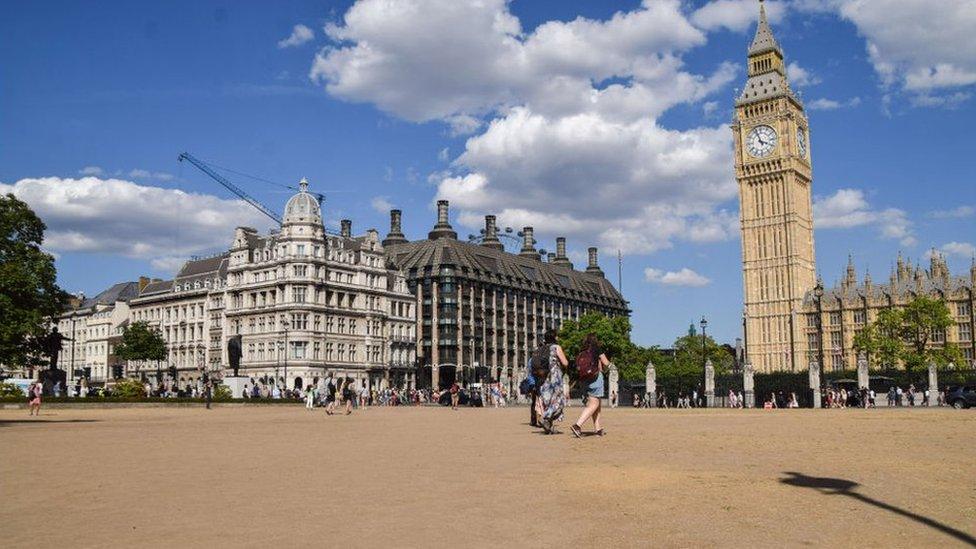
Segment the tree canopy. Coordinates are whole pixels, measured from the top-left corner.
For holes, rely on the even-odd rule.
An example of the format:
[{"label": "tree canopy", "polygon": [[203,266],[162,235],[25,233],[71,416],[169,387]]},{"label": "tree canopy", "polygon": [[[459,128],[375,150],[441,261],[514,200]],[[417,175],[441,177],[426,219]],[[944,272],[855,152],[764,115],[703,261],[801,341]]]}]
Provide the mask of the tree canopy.
[{"label": "tree canopy", "polygon": [[891,367],[901,362],[908,371],[926,366],[931,362],[943,366],[951,362],[958,363],[963,359],[958,348],[948,343],[935,347],[930,347],[934,334],[944,334],[946,329],[954,323],[948,307],[944,301],[926,296],[917,296],[903,308],[887,308],[880,311],[876,319],[857,333],[854,338],[854,348],[859,352],[864,352],[873,365],[883,367]]},{"label": "tree canopy", "polygon": [[115,347],[115,355],[124,360],[164,360],[167,356],[166,344],[160,334],[149,327],[147,323],[141,321],[132,323],[124,328],[121,342]]},{"label": "tree canopy", "polygon": [[0,363],[9,365],[24,364],[42,354],[43,345],[50,333],[51,322],[64,310],[69,296],[56,284],[56,271],[53,257],[41,249],[46,227],[28,205],[11,194],[0,196]]}]

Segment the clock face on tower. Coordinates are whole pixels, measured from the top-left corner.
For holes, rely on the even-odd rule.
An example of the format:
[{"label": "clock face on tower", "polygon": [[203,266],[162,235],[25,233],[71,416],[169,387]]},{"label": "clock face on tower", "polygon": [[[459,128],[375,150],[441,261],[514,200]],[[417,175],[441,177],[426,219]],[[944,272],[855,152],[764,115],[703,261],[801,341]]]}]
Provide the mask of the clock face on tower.
[{"label": "clock face on tower", "polygon": [[776,131],[771,127],[767,125],[761,125],[753,128],[748,135],[746,142],[748,151],[753,157],[762,158],[767,156],[774,150],[778,137]]},{"label": "clock face on tower", "polygon": [[807,147],[805,133],[803,128],[797,128],[796,138],[798,151],[801,157],[806,158],[807,154]]}]

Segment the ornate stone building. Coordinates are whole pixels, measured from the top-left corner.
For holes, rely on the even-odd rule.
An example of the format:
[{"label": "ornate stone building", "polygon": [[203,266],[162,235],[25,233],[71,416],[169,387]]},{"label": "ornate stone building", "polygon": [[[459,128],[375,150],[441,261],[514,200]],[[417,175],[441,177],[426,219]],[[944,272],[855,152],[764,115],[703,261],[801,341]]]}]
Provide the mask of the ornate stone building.
[{"label": "ornate stone building", "polygon": [[968,364],[975,367],[976,327],[974,292],[976,285],[976,259],[967,276],[952,276],[944,258],[933,250],[928,271],[904,261],[900,255],[886,283],[876,283],[866,274],[862,282],[858,282],[853,260],[849,260],[845,275],[836,287],[824,289],[821,283],[805,296],[803,307],[806,364],[823,361],[825,371],[856,368],[857,355],[853,348],[853,335],[877,318],[878,311],[886,308],[903,306],[917,296],[922,295],[945,300],[955,324],[944,332],[933,333],[930,344],[934,349],[949,343],[959,347]]},{"label": "ornate stone building", "polygon": [[809,143],[809,127],[802,103],[790,88],[782,50],[776,41],[767,22],[764,6],[760,5],[760,17],[755,37],[748,51],[748,79],[736,102],[732,129],[734,137],[735,172],[739,186],[744,294],[744,319],[747,356],[757,371],[794,370],[803,367],[798,351],[805,348],[804,334],[796,319],[805,294],[815,286],[815,268],[811,190],[812,176]]},{"label": "ornate stone building", "polygon": [[149,283],[149,279],[143,278],[138,282],[133,281],[118,283],[93,297],[75,299],[69,309],[62,314],[57,321],[58,332],[70,339],[63,341],[63,348],[59,356],[59,367],[66,372],[68,381],[73,380],[82,375],[87,375],[92,381],[104,381],[110,377],[112,366],[119,363],[114,356],[114,348],[118,341],[122,330],[129,321],[129,301],[139,295],[140,288]]},{"label": "ornate stone building", "polygon": [[[353,237],[350,220],[343,220],[341,235],[325,234],[319,205],[302,180],[299,192],[288,201],[280,230],[261,236],[252,228],[238,227],[230,251],[214,257],[188,261],[172,281],[151,282],[131,304],[133,321],[146,321],[160,330],[169,347],[170,357],[164,366],[175,366],[181,379],[194,382],[206,370],[228,366],[227,344],[230,337],[240,336],[243,354],[241,375],[278,381],[294,388],[319,381],[327,371],[380,385],[384,383],[413,384],[415,303],[401,274],[387,267],[383,246],[375,231]],[[156,364],[137,364],[138,371],[154,373]]]},{"label": "ornate stone building", "polygon": [[577,319],[586,312],[596,311],[609,315],[629,315],[627,302],[605,277],[598,264],[597,248],[589,248],[589,265],[582,271],[576,270],[566,255],[565,238],[557,239],[556,253],[543,261],[535,247],[532,227],[524,227],[522,247],[518,254],[506,252],[498,236],[494,216],[487,216],[482,243],[460,241],[449,223],[448,201],[439,201],[437,222],[425,240],[408,242],[401,230],[401,211],[392,210],[390,232],[383,242],[388,262],[406,276],[417,314],[415,351],[424,385],[446,388],[455,380],[478,381],[497,379],[513,388],[520,380],[528,358],[546,329],[558,328],[564,319]]}]

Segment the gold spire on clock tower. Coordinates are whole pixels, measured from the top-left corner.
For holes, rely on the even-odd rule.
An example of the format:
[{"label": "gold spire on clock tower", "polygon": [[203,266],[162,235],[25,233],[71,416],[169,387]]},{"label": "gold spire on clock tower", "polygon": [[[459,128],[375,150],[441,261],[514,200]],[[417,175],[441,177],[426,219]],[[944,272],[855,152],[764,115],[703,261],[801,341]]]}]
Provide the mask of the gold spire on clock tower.
[{"label": "gold spire on clock tower", "polygon": [[802,370],[808,366],[801,361],[806,344],[803,338],[804,330],[798,320],[804,294],[816,286],[811,191],[812,173],[810,160],[808,123],[802,103],[789,86],[783,53],[767,21],[764,4],[760,1],[759,20],[755,36],[748,50],[748,78],[736,101],[733,123],[735,170],[739,188],[742,241],[746,356],[757,371]]}]

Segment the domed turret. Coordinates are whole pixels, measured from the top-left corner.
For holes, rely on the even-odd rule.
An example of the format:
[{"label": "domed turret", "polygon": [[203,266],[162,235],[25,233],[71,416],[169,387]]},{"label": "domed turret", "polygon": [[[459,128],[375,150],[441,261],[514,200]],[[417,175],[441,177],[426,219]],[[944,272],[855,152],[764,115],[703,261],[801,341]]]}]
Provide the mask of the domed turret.
[{"label": "domed turret", "polygon": [[308,179],[302,178],[299,185],[299,193],[296,194],[287,202],[282,223],[284,225],[294,223],[322,223],[321,212],[316,198],[308,192]]}]

